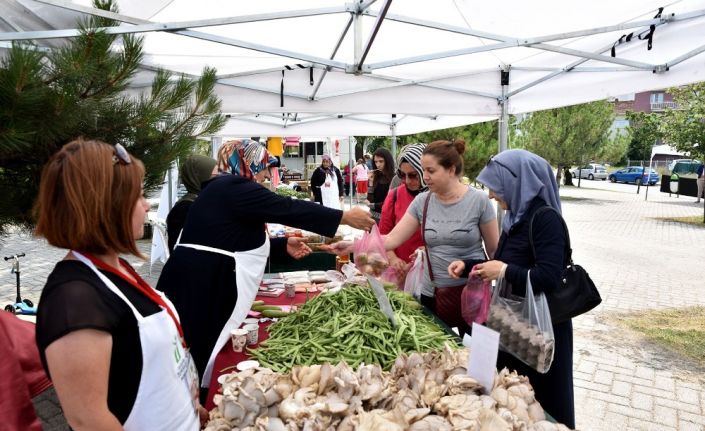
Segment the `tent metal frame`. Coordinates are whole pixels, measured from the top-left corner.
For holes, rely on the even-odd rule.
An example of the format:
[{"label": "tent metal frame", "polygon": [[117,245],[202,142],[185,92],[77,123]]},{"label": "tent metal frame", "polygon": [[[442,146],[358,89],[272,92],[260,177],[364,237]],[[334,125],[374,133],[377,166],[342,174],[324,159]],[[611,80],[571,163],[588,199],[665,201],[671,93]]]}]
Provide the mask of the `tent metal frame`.
[{"label": "tent metal frame", "polygon": [[[499,150],[503,151],[507,146],[508,104],[513,96],[559,75],[574,72],[651,71],[664,74],[671,67],[705,52],[705,44],[662,64],[652,64],[604,55],[614,43],[592,52],[547,43],[613,32],[663,26],[673,22],[684,21],[705,16],[705,10],[698,10],[679,15],[669,14],[656,18],[529,38],[519,38],[388,13],[392,0],[384,0],[378,10],[369,9],[377,0],[358,0],[336,7],[283,11],[271,13],[178,22],[159,23],[93,8],[80,6],[64,0],[36,0],[41,3],[73,11],[112,19],[132,26],[109,27],[103,30],[111,34],[128,34],[160,31],[307,62],[302,66],[323,69],[316,85],[310,94],[302,94],[289,91],[283,92],[284,96],[313,101],[404,86],[421,86],[495,99],[500,106]],[[560,68],[516,68],[516,70],[531,70],[547,74],[509,92],[509,65],[501,65],[501,93],[497,94],[460,88],[435,82],[479,72],[423,78],[411,80],[372,72],[385,68],[516,47],[522,47],[552,52],[579,58]],[[193,30],[197,28],[280,19],[288,19],[338,13],[350,13],[350,18],[343,28],[329,59],[312,55]],[[486,45],[438,52],[365,64],[377,34],[386,20],[474,37],[495,42]],[[328,73],[334,69],[354,74],[364,74],[389,83],[378,85],[367,85],[362,88],[320,94],[322,83]],[[78,29],[38,31],[23,31],[7,18],[1,19],[16,32],[0,33],[0,47],[7,46],[9,41],[51,39],[77,37],[80,33]],[[281,67],[257,71],[228,74],[217,77],[219,84],[267,93],[281,92],[239,81],[237,78],[280,70]],[[325,115],[312,119],[292,117],[288,114],[282,118],[287,127],[337,117],[360,121],[372,121],[350,114]],[[351,64],[334,60],[351,27],[353,29],[354,47],[354,62]],[[363,44],[362,17],[370,17],[375,19],[372,29]],[[589,60],[605,63],[610,66],[578,67]],[[395,125],[406,117],[398,119],[393,115],[389,124],[395,141]],[[154,71],[156,66],[140,65],[143,70]],[[645,42],[635,38],[630,43]],[[265,121],[252,119],[246,121]]]},{"label": "tent metal frame", "polygon": [[[105,30],[115,34],[123,34],[156,31],[164,31],[180,35],[309,62],[308,67],[315,65],[325,67],[324,75],[333,68],[343,70],[349,73],[370,73],[375,70],[394,66],[514,47],[526,47],[560,53],[582,59],[511,92],[508,97],[523,91],[562,73],[573,71],[576,66],[589,60],[663,73],[671,66],[705,52],[705,45],[677,57],[670,62],[657,65],[602,55],[606,49],[599,52],[591,52],[546,44],[549,42],[644,27],[665,25],[671,22],[684,21],[705,15],[705,10],[698,10],[677,16],[672,14],[657,18],[524,39],[475,30],[393,14],[386,14],[392,0],[385,0],[379,12],[368,9],[375,1],[357,0],[339,7],[283,11],[273,13],[168,23],[157,23],[120,14],[77,5],[64,0],[36,0],[41,3],[70,10],[108,18],[133,25],[133,27],[112,27]],[[352,23],[346,24],[330,59],[192,30],[192,28],[313,16],[333,13],[350,13],[355,33],[355,63],[349,64],[333,60]],[[501,43],[390,60],[364,66],[365,59],[384,20],[388,20],[497,41]],[[77,29],[0,33],[0,41],[74,37],[80,35]],[[362,16],[375,17],[376,21],[364,46],[361,41],[360,20]],[[356,94],[355,90],[315,97],[320,89],[319,84],[308,99],[312,100],[349,94]],[[397,78],[397,83],[391,86],[424,84],[444,78],[426,78],[422,83]],[[255,86],[246,86],[242,83],[223,83],[258,91],[272,92]],[[380,90],[379,87],[358,89],[357,93]],[[485,95],[501,100],[501,95]],[[449,86],[448,91],[463,91]],[[292,97],[302,97],[297,94],[288,94]]]}]

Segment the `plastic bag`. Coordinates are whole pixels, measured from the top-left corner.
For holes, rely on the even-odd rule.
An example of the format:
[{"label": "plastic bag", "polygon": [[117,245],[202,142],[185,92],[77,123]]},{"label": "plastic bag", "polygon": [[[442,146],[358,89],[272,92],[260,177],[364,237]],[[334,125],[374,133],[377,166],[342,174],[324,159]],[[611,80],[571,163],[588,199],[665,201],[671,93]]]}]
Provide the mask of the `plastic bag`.
[{"label": "plastic bag", "polygon": [[426,263],[424,253],[418,250],[414,261],[406,276],[406,279],[404,285],[404,292],[413,296],[418,299],[420,298],[422,286],[425,278],[426,278],[425,271],[425,267]]},{"label": "plastic bag", "polygon": [[473,322],[480,324],[484,323],[487,319],[489,311],[490,302],[492,298],[491,287],[491,282],[483,280],[475,274],[475,267],[473,267],[461,295],[461,313],[463,318],[468,325],[472,325]]},{"label": "plastic bag", "polygon": [[389,265],[383,239],[376,224],[374,225],[369,233],[365,232],[360,240],[355,241],[354,246],[354,261],[356,266],[361,273],[376,277],[380,277]]},{"label": "plastic bag", "polygon": [[555,343],[552,323],[547,301],[543,293],[534,295],[532,288],[529,270],[527,273],[526,294],[524,298],[511,294],[511,285],[500,276],[492,296],[489,314],[486,326],[500,332],[500,349],[514,356],[540,373],[545,373],[549,370],[553,360]]},{"label": "plastic bag", "polygon": [[380,279],[385,283],[385,289],[394,285],[397,289],[400,284],[400,278],[398,273],[396,269],[392,267],[387,267],[381,275]]}]

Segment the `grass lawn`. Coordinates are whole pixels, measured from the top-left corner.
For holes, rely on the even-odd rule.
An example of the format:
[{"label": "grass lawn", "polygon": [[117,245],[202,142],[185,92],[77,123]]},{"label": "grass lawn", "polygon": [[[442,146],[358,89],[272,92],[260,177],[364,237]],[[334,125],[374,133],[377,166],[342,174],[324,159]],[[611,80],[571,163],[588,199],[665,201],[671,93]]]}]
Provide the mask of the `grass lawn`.
[{"label": "grass lawn", "polygon": [[686,356],[705,367],[705,306],[690,307],[677,309],[654,310],[620,315],[616,319],[618,323],[640,333],[650,340],[656,343]]},{"label": "grass lawn", "polygon": [[660,220],[676,222],[689,224],[698,226],[705,227],[705,223],[703,223],[703,214],[698,216],[676,217],[657,217],[656,219]]}]

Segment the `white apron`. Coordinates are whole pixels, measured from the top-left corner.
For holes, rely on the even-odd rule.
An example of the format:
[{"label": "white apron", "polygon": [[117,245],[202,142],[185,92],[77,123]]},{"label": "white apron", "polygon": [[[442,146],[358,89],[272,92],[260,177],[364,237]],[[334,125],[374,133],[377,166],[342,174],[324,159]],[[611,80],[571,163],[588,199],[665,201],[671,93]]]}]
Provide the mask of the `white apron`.
[{"label": "white apron", "polygon": [[322,205],[326,207],[340,210],[340,205],[338,183],[337,173],[331,169],[332,175],[326,175],[324,184],[320,186],[321,191],[322,201]]},{"label": "white apron", "polygon": [[[157,313],[146,317],[142,316],[112,281],[99,271],[89,259],[74,250],[74,256],[89,267],[113,293],[119,297],[129,306],[137,320],[142,353],[142,370],[137,394],[131,411],[123,426],[126,431],[153,430],[199,431],[200,421],[197,414],[194,396],[198,394],[197,381],[197,374],[190,354],[183,348],[180,335],[172,319],[164,309]],[[171,309],[176,313],[172,303],[160,292],[156,291]]]},{"label": "white apron", "polygon": [[235,260],[235,267],[237,291],[238,295],[234,309],[231,315],[222,330],[211,353],[200,385],[205,388],[209,387],[215,358],[225,344],[229,341],[231,330],[239,328],[246,317],[251,307],[259,288],[270,251],[269,237],[265,233],[265,241],[262,246],[249,251],[233,252],[196,244],[177,243],[176,247],[184,247],[226,255]]}]

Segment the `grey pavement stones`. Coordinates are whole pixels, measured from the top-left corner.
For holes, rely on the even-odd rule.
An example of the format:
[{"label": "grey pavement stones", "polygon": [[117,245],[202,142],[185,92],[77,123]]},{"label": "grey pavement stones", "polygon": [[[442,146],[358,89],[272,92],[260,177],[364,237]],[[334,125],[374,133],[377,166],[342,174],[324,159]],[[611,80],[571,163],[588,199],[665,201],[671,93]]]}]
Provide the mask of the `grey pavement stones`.
[{"label": "grey pavement stones", "polygon": [[[642,340],[635,334],[616,325],[610,318],[614,313],[705,304],[705,228],[656,219],[662,217],[703,216],[703,206],[694,204],[692,198],[669,196],[652,187],[646,200],[644,188],[637,196],[635,186],[596,181],[582,181],[582,187],[561,187],[563,212],[570,230],[575,261],[587,269],[603,295],[603,304],[594,310],[573,320],[574,330],[574,378],[577,427],[582,430],[652,430],[705,431],[705,371],[690,361]],[[28,255],[21,260],[23,295],[37,302],[46,276],[66,252],[49,246],[44,241],[26,234],[14,233],[0,244],[0,256],[23,251]],[[4,261],[0,261],[0,305],[14,300],[14,282]],[[163,265],[156,264],[149,273],[150,264],[130,256],[129,261],[154,287]],[[150,241],[140,241],[140,249],[147,255],[150,249]]]}]

